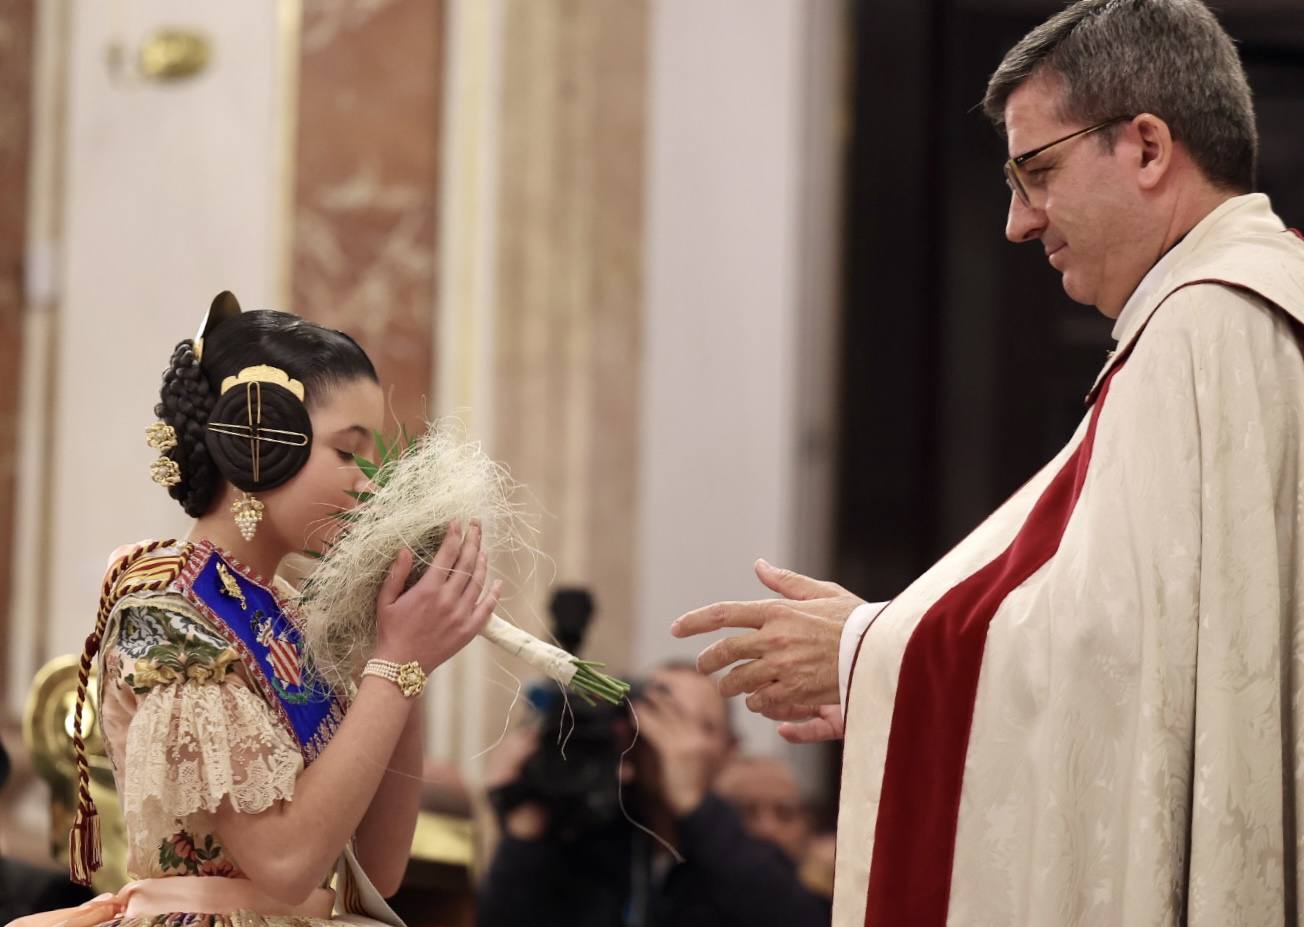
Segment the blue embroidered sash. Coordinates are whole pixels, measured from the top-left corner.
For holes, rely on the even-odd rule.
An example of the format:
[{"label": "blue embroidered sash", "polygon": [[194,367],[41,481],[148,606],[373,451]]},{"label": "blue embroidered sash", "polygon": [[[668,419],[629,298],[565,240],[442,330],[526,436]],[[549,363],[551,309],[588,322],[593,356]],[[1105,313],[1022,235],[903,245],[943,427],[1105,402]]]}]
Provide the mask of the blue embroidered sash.
[{"label": "blue embroidered sash", "polygon": [[210,621],[240,655],[250,677],[299,744],[306,765],[315,760],[343,721],[343,708],[328,688],[303,666],[300,631],[286,615],[276,594],[255,580],[234,560],[225,556],[207,541],[200,541],[177,580],[177,586]]}]

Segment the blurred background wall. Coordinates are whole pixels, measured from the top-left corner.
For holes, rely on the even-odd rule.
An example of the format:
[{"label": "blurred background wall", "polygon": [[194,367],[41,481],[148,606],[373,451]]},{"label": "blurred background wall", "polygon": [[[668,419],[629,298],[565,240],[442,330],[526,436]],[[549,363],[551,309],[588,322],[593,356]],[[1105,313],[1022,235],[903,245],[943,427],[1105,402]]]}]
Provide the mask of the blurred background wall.
[{"label": "blurred background wall", "polygon": [[[105,557],[117,544],[186,530],[180,510],[149,481],[143,436],[171,346],[192,333],[213,294],[230,287],[247,307],[283,307],[357,335],[378,363],[399,421],[453,414],[529,487],[541,525],[539,570],[502,563],[515,588],[508,609],[523,626],[541,632],[555,584],[590,588],[599,610],[584,653],[631,675],[702,646],[670,639],[665,628],[680,612],[712,600],[759,596],[750,565],[757,556],[839,580],[867,597],[890,597],[1030,474],[1069,435],[1108,342],[1109,322],[1067,300],[1035,250],[1004,242],[1003,145],[973,108],[1004,49],[1060,5],[1052,0],[236,0],[220,4],[155,0],[0,0],[0,728],[10,746],[31,674],[49,657],[77,650],[91,623]],[[1304,13],[1297,0],[1235,0],[1221,14],[1240,44],[1257,96],[1263,140],[1262,183],[1287,221],[1304,225],[1304,194],[1294,169],[1304,148]],[[431,751],[474,779],[481,751],[498,737],[522,670],[475,645],[436,675],[428,714]],[[812,793],[832,795],[836,750],[791,751],[738,706],[748,749],[792,756]],[[209,56],[196,73],[170,79],[141,66],[169,50],[160,29],[203,39]]]}]

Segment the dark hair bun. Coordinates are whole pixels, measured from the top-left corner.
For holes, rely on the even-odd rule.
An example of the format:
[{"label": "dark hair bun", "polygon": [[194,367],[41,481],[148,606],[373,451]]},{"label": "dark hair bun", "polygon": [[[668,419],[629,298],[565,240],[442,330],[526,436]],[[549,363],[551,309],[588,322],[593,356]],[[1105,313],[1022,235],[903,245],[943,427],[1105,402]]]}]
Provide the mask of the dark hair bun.
[{"label": "dark hair bun", "polygon": [[177,436],[177,445],[165,454],[179,464],[181,481],[168,488],[169,494],[180,503],[188,515],[198,518],[208,510],[221,479],[213,466],[205,440],[207,424],[213,401],[212,391],[195,354],[193,341],[186,339],[175,347],[168,369],[164,371],[159,403],[155,406],[155,414],[160,420],[173,427]]},{"label": "dark hair bun", "polygon": [[[277,384],[260,382],[249,384],[238,384],[227,390],[216,402],[209,416],[206,442],[209,454],[222,475],[239,489],[249,492],[269,490],[285,483],[299,471],[307,461],[311,451],[312,429],[307,408],[293,392]],[[263,437],[257,441],[251,440],[249,428],[252,422]],[[255,442],[258,457],[256,480],[254,462]]]},{"label": "dark hair bun", "polygon": [[[180,342],[164,375],[157,416],[176,430],[178,445],[166,454],[178,464],[181,481],[168,489],[191,517],[200,518],[210,510],[227,481],[247,492],[271,489],[288,481],[309,459],[312,433],[308,409],[295,394],[278,384],[260,383],[252,388],[240,383],[223,395],[219,385],[250,367],[273,367],[302,384],[308,405],[321,401],[334,387],[362,378],[378,384],[377,373],[361,347],[349,336],[286,313],[270,310],[239,311],[238,301],[227,291],[215,298],[203,327],[202,368],[192,340]],[[250,424],[249,393],[254,395],[257,414],[260,390],[263,433],[272,428],[305,436],[309,440],[272,433],[266,437],[289,440],[292,444],[258,441],[258,479],[254,480],[252,448],[248,428]],[[210,422],[235,426],[214,434],[208,427]]]}]

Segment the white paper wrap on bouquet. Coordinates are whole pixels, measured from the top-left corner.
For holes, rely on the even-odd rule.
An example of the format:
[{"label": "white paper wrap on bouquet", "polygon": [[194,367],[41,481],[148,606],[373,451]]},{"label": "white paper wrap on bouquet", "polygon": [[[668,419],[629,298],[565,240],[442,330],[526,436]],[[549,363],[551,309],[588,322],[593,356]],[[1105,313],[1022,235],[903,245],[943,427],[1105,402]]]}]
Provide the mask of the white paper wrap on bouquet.
[{"label": "white paper wrap on bouquet", "polygon": [[576,674],[577,667],[571,654],[555,646],[540,640],[494,614],[492,615],[480,635],[507,652],[522,659],[537,670],[565,686],[570,686]]}]

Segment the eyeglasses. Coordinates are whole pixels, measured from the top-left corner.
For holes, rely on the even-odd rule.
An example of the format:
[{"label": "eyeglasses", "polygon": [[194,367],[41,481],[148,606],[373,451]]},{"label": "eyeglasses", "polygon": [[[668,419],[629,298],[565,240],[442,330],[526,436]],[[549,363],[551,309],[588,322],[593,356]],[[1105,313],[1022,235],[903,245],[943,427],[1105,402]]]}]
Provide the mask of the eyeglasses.
[{"label": "eyeglasses", "polygon": [[1092,126],[1082,129],[1011,158],[1004,163],[1004,172],[1007,185],[1026,207],[1032,208],[1031,199],[1027,189],[1027,182],[1021,167],[1024,164],[1053,147],[1076,138],[1090,134],[1120,122],[1135,118],[1129,115],[1115,117]]}]

